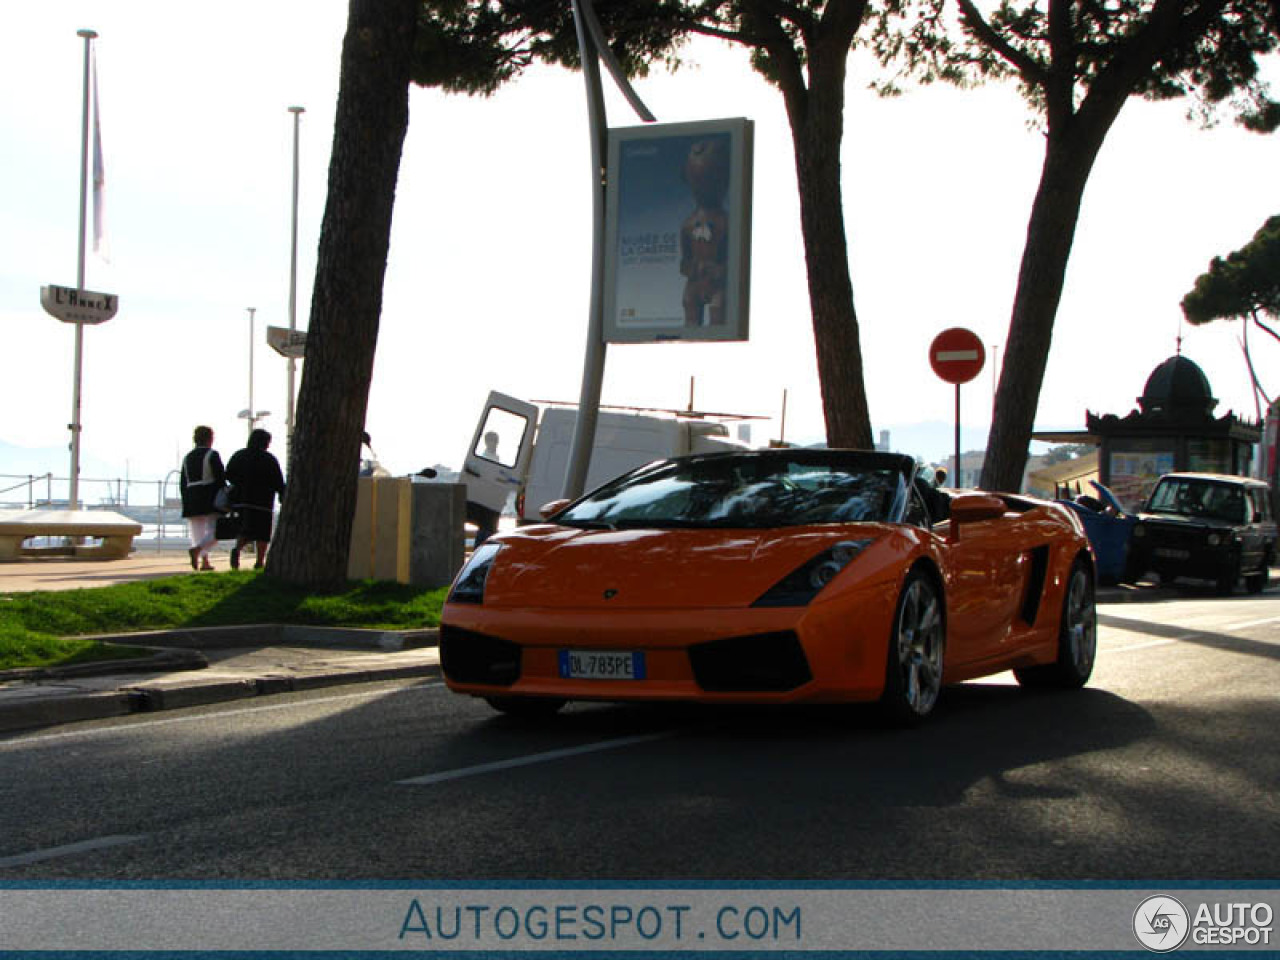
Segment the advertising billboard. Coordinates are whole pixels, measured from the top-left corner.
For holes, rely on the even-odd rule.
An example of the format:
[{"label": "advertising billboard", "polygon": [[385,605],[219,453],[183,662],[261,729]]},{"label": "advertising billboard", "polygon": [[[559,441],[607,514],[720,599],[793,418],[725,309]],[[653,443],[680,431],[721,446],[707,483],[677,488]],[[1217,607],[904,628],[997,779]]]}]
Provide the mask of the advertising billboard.
[{"label": "advertising billboard", "polygon": [[753,123],[739,118],[611,129],[608,134],[604,331],[605,342],[631,342],[747,340],[748,334]]}]

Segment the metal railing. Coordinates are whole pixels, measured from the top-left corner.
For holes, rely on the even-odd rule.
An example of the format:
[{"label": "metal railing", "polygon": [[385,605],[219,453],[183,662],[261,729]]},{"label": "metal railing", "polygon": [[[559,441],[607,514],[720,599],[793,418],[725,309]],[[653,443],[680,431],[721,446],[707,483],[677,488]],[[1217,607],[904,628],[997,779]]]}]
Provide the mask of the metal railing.
[{"label": "metal railing", "polygon": [[[143,534],[135,540],[141,546],[153,544],[156,550],[186,537],[186,527],[181,515],[181,504],[177,489],[178,470],[172,470],[161,480],[81,478],[79,482],[80,509],[113,511],[129,517],[143,526]],[[51,472],[42,474],[0,474],[0,510],[72,509],[69,499],[69,479],[55,477]]]}]

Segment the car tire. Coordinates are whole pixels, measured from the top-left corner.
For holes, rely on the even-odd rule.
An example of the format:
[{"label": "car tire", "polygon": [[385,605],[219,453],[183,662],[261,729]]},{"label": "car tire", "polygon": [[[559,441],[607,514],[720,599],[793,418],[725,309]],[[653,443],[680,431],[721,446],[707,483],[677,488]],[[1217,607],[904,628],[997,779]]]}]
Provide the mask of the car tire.
[{"label": "car tire", "polygon": [[497,711],[509,715],[530,718],[549,717],[560,711],[567,703],[565,699],[536,697],[507,696],[485,697],[487,703]]},{"label": "car tire", "polygon": [[909,573],[898,598],[888,642],[885,686],[880,702],[881,712],[895,724],[913,724],[923,720],[934,710],[942,688],[946,634],[945,613],[941,592],[933,578],[918,568]]},{"label": "car tire", "polygon": [[1230,596],[1233,592],[1236,584],[1240,578],[1240,559],[1238,555],[1232,554],[1225,562],[1216,582],[1216,592],[1222,596]]},{"label": "car tire", "polygon": [[1244,583],[1246,590],[1249,594],[1257,594],[1263,592],[1269,581],[1269,568],[1265,563],[1258,572],[1245,577]]},{"label": "car tire", "polygon": [[1076,558],[1068,578],[1060,621],[1057,660],[1051,664],[1014,670],[1015,676],[1021,686],[1036,688],[1073,689],[1084,686],[1091,675],[1096,658],[1097,636],[1096,592],[1090,566],[1081,558]]}]

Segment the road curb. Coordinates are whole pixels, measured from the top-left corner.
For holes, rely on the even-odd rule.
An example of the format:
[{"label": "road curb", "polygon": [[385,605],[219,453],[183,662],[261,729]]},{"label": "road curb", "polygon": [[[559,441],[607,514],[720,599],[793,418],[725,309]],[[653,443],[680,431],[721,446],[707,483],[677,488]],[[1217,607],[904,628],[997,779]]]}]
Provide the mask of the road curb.
[{"label": "road curb", "polygon": [[60,695],[34,696],[11,703],[0,702],[0,733],[26,731],[68,723],[187,708],[294,692],[302,692],[338,686],[407,679],[436,678],[442,676],[438,663],[423,663],[400,666],[336,671],[292,676],[271,674],[254,677],[205,679],[197,677],[174,684],[138,683],[115,691],[99,692],[76,691]]},{"label": "road curb", "polygon": [[174,649],[151,647],[146,644],[120,644],[154,650],[151,656],[94,661],[58,666],[0,670],[0,683],[11,682],[37,683],[43,681],[55,681],[113,674],[197,670],[207,668],[209,661],[200,651],[192,649]]},{"label": "road curb", "polygon": [[140,709],[135,695],[124,691],[81,693],[28,700],[12,704],[0,704],[0,732],[14,732],[76,722],[97,720],[129,715]]}]

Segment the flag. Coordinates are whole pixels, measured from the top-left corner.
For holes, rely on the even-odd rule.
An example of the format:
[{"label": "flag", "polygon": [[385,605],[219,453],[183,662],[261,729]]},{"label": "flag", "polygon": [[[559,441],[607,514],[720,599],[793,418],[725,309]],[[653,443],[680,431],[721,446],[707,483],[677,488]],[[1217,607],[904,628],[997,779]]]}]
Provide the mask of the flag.
[{"label": "flag", "polygon": [[101,140],[96,48],[95,46],[93,62],[92,85],[93,139],[93,177],[92,181],[93,211],[93,251],[106,262],[110,262],[110,255],[106,237],[105,220],[105,175]]}]

